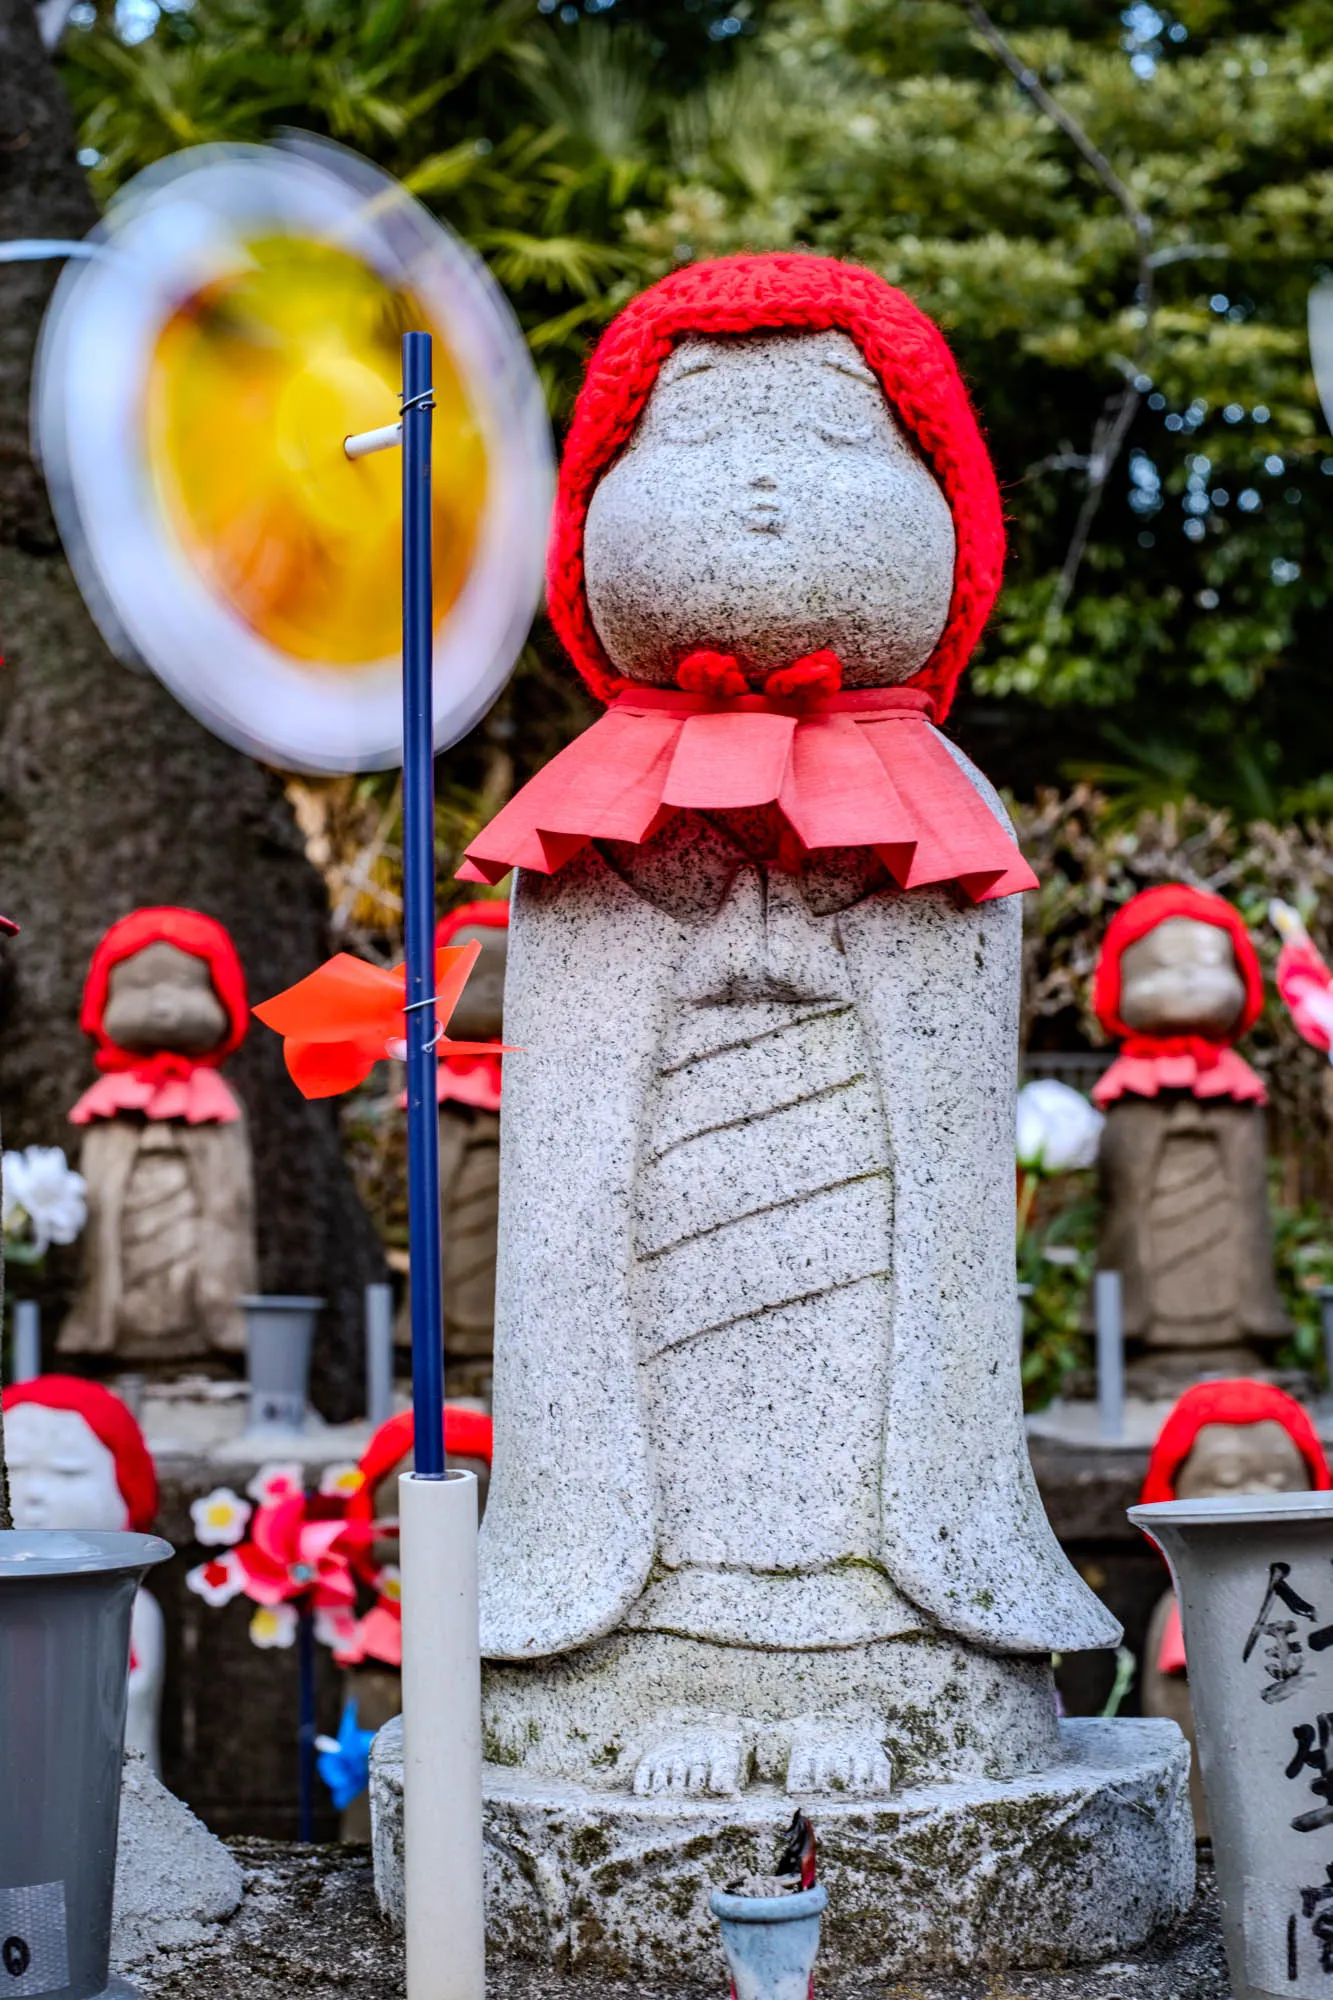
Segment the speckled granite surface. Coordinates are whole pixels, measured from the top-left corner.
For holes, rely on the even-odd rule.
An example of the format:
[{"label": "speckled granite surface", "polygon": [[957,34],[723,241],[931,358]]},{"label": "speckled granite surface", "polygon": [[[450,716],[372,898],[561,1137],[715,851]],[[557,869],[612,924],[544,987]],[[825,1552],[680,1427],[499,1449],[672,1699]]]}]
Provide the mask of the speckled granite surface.
[{"label": "speckled granite surface", "polygon": [[[208,1941],[162,1951],[134,1965],[133,1976],[148,2000],[362,2000],[396,2000],[403,1990],[402,1949],[376,1914],[369,1851],[353,1847],[300,1848],[255,1840],[230,1843],[245,1873],[242,1907]],[[1191,1912],[1141,1952],[1098,1968],[1063,1974],[982,1974],[966,1979],[942,1979],[927,1975],[865,1985],[815,1980],[819,2000],[1009,2000],[1219,2000],[1227,2000],[1229,1990],[1207,1852],[1201,1854],[1198,1895]],[[503,1970],[490,1981],[487,2000],[715,2000],[724,2000],[726,1981],[719,1949],[717,1979],[700,1985],[560,1976],[545,1968]]]}]

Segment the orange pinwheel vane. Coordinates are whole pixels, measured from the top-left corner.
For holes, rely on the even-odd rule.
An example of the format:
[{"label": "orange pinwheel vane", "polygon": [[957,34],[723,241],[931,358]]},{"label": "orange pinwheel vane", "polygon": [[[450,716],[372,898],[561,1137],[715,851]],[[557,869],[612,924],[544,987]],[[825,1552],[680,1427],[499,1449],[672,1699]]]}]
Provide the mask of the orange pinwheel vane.
[{"label": "orange pinwheel vane", "polygon": [[[349,1091],[365,1080],[376,1062],[388,1056],[402,1059],[405,1054],[405,967],[380,968],[341,952],[310,975],[252,1010],[257,1019],[284,1037],[284,1057],[291,1076],[306,1099],[322,1098]],[[435,954],[437,1045],[442,1054],[496,1053],[496,1044],[450,1040],[444,1032],[482,947],[479,941],[464,945],[440,947]]]}]

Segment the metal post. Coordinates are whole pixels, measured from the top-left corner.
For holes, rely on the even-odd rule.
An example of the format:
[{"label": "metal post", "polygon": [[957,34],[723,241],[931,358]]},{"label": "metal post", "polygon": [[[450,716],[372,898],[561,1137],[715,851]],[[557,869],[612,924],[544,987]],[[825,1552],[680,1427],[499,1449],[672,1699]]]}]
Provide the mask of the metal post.
[{"label": "metal post", "polygon": [[435,916],[431,443],[432,340],[428,334],[410,331],[403,336],[403,830],[406,973],[408,1177],[415,1469],[418,1477],[435,1480],[445,1476],[442,1290],[435,1034],[434,934]]},{"label": "metal post", "polygon": [[1333,1286],[1326,1285],[1318,1288],[1326,1379],[1324,1395],[1325,1407],[1333,1405]]},{"label": "metal post", "polygon": [[310,1844],[314,1839],[313,1817],[313,1791],[316,1729],[314,1615],[308,1604],[302,1603],[298,1610],[299,1723],[298,1736],[298,1841]]},{"label": "metal post", "polygon": [[393,1290],[388,1283],[375,1283],[365,1287],[365,1347],[367,1419],[372,1428],[377,1429],[392,1415],[393,1391]]},{"label": "metal post", "polygon": [[13,1348],[11,1380],[16,1384],[31,1380],[41,1374],[41,1348],[40,1307],[35,1300],[16,1300],[13,1307]]},{"label": "metal post", "polygon": [[1094,1311],[1096,1334],[1098,1394],[1101,1438],[1107,1441],[1120,1441],[1124,1433],[1124,1368],[1121,1276],[1118,1271],[1097,1271],[1094,1282]]}]

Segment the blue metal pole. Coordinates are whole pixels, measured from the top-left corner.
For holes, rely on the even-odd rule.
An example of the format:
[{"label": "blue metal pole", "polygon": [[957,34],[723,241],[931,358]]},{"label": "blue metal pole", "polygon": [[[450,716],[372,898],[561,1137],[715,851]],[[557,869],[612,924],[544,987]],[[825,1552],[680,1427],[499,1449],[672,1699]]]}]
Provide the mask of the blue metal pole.
[{"label": "blue metal pole", "polygon": [[408,1184],[415,1467],[418,1477],[441,1479],[446,1471],[443,1424],[444,1385],[439,1174],[434,1006],[434,945],[435,911],[431,446],[432,341],[428,334],[410,331],[403,336],[403,848],[406,951]]},{"label": "blue metal pole", "polygon": [[303,1602],[298,1611],[299,1724],[298,1735],[298,1841],[309,1844],[314,1838],[313,1805],[313,1783],[315,1767],[315,1738],[316,1734],[314,1625],[313,1611]]}]

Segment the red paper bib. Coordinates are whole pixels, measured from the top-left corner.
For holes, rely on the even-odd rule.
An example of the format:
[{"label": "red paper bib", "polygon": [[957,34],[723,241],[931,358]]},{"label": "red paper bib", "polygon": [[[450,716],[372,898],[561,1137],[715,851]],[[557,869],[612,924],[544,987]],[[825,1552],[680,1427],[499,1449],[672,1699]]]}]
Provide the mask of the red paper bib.
[{"label": "red paper bib", "polygon": [[682,810],[710,811],[775,806],[789,829],[798,855],[829,848],[872,848],[903,890],[955,880],[975,903],[1036,887],[1036,876],[930,724],[934,704],[928,692],[906,687],[839,693],[800,703],[754,694],[728,698],[636,687],[617,696],[604,716],[537,774],[469,846],[460,879],[495,883],[514,865],[553,874],[590,842],[601,839],[641,844]]}]

